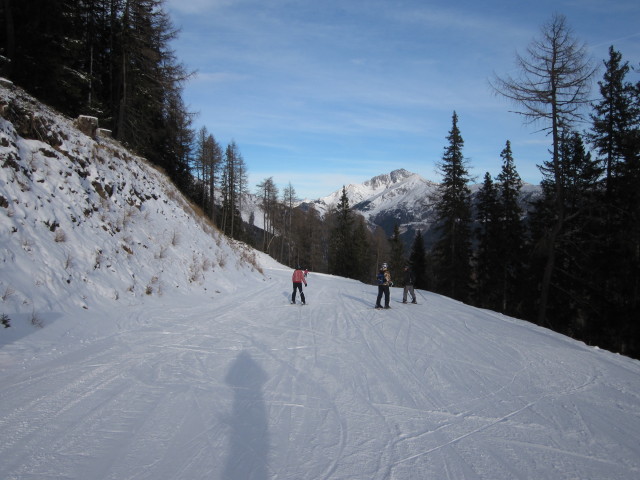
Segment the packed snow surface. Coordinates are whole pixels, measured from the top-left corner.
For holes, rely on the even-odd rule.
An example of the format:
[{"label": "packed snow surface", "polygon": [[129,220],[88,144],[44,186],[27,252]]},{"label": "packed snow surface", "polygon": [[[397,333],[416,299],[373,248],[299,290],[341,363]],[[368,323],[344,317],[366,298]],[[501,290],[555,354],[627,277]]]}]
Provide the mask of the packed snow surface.
[{"label": "packed snow surface", "polygon": [[420,290],[418,306],[400,304],[401,290],[393,288],[391,310],[374,310],[375,288],[354,281],[318,274],[309,274],[306,306],[289,305],[291,270],[273,265],[265,269],[263,282],[239,282],[236,289],[224,295],[165,296],[142,305],[66,317],[2,349],[0,381],[0,469],[5,479],[346,479],[628,479],[640,477],[640,365],[636,361],[592,348],[540,328]]}]

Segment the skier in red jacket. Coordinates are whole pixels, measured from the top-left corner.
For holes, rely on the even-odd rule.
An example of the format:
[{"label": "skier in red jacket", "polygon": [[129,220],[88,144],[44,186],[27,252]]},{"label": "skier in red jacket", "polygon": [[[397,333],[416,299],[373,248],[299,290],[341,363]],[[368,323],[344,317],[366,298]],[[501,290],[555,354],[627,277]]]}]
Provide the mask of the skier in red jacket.
[{"label": "skier in red jacket", "polygon": [[293,289],[291,303],[295,305],[296,291],[299,290],[300,294],[301,301],[304,306],[305,303],[305,298],[302,288],[303,282],[306,288],[307,284],[304,273],[300,266],[297,266],[292,275]]}]

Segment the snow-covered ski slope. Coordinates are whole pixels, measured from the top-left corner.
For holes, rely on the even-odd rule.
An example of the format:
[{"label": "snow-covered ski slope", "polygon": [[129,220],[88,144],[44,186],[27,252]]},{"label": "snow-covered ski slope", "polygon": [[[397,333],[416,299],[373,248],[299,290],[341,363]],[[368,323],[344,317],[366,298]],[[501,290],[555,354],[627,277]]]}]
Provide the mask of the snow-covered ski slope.
[{"label": "snow-covered ski slope", "polygon": [[[289,304],[291,270],[272,265],[264,270],[265,281],[239,284],[236,291],[223,295],[163,296],[143,306],[122,308],[85,318],[65,318],[3,349],[0,379],[0,470],[4,479],[415,479],[631,479],[640,477],[640,363],[592,348],[540,328],[422,291],[418,292],[422,305],[399,305],[384,311],[373,310],[375,287],[336,277],[311,273],[306,291],[309,304],[303,308]],[[391,295],[398,300],[402,291],[394,288]]]}]

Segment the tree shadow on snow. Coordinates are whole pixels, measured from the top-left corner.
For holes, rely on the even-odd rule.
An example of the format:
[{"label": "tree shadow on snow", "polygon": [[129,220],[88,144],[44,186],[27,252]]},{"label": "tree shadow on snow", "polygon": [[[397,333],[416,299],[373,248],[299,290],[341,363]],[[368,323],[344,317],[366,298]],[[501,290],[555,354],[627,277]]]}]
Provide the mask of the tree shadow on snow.
[{"label": "tree shadow on snow", "polygon": [[222,479],[236,479],[264,480],[268,479],[268,460],[269,440],[266,407],[262,392],[262,388],[267,378],[266,374],[247,352],[243,351],[235,359],[225,377],[225,382],[235,391],[231,416],[229,420],[230,427],[229,453],[225,464]]}]

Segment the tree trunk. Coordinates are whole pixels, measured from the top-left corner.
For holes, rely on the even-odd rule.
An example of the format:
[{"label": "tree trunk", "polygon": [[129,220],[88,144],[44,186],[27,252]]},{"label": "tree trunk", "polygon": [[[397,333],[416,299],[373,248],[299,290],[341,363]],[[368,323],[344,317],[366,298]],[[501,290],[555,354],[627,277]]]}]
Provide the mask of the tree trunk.
[{"label": "tree trunk", "polygon": [[10,78],[11,67],[15,57],[15,34],[13,21],[13,17],[11,9],[10,0],[4,0],[3,5],[4,9],[5,21],[6,49],[6,54],[9,61],[6,65],[6,71],[3,73]]}]

